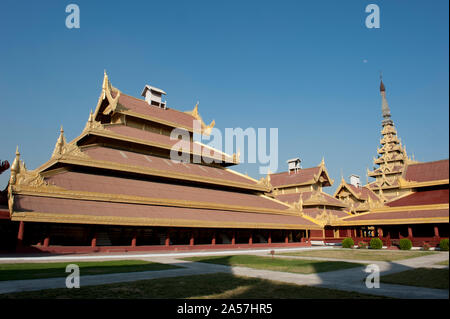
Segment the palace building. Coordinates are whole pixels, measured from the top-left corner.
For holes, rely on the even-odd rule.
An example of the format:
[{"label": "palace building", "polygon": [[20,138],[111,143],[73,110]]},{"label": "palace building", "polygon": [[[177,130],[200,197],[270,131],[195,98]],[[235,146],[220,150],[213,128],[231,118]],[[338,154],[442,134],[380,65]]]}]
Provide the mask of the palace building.
[{"label": "palace building", "polygon": [[[50,159],[35,170],[28,170],[17,148],[15,159],[11,166],[11,175],[8,187],[8,218],[17,230],[17,246],[19,251],[82,252],[118,250],[180,249],[227,247],[307,245],[310,230],[318,230],[322,227],[290,205],[270,196],[271,186],[265,178],[259,181],[227,168],[238,164],[239,156],[221,153],[193,140],[194,121],[198,121],[203,134],[208,134],[215,122],[206,126],[198,112],[198,104],[192,111],[182,112],[168,107],[164,99],[165,91],[148,85],[142,91],[143,99],[132,97],[112,86],[105,72],[101,93],[95,111],[91,113],[82,133],[71,142],[67,142],[62,128]],[[181,128],[190,134],[189,147],[179,151],[188,153],[189,162],[171,160],[171,151],[178,141],[169,136],[174,128]]]},{"label": "palace building", "polygon": [[[10,168],[10,179],[6,190],[0,193],[0,252],[51,252],[55,253],[244,248],[253,247],[287,247],[310,246],[312,242],[339,243],[346,237],[353,237],[357,243],[378,236],[387,247],[396,245],[401,238],[410,238],[416,247],[427,243],[435,247],[441,238],[448,238],[449,214],[449,160],[420,163],[409,158],[392,121],[384,84],[380,84],[382,103],[382,136],[374,169],[366,173],[376,180],[362,186],[359,176],[351,175],[348,183],[342,178],[333,197],[322,190],[333,185],[323,159],[318,166],[302,168],[300,158],[288,160],[288,171],[270,174],[258,180],[232,170],[239,162],[239,154],[226,154],[196,141],[194,133],[209,135],[216,122],[205,123],[199,113],[198,104],[190,111],[184,112],[168,107],[164,90],[146,84],[139,99],[129,95],[112,86],[105,71],[100,97],[81,134],[72,141],[67,142],[62,127],[49,161],[34,170],[28,170],[17,148],[15,158]],[[174,129],[182,130],[189,139],[173,135]],[[3,162],[0,167],[0,174],[9,168],[9,163]]]}]

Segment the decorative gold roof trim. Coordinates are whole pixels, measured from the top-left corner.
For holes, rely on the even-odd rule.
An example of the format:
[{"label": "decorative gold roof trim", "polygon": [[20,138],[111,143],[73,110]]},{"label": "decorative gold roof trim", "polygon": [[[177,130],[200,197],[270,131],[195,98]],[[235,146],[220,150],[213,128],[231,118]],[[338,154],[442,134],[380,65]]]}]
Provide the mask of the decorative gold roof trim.
[{"label": "decorative gold roof trim", "polygon": [[402,176],[398,180],[400,188],[412,188],[425,187],[443,185],[448,185],[449,183],[449,179],[436,180],[432,181],[421,182],[409,181],[405,180]]},{"label": "decorative gold roof trim", "polygon": [[431,217],[429,218],[412,218],[394,219],[372,220],[347,221],[338,221],[332,224],[332,226],[346,226],[369,225],[389,225],[406,224],[439,223],[449,223],[449,217]]},{"label": "decorative gold roof trim", "polygon": [[202,134],[209,136],[213,127],[214,127],[215,123],[214,119],[209,125],[207,125],[205,124],[202,118],[199,114],[198,110],[198,106],[199,102],[197,102],[193,110],[191,111],[185,111],[184,113],[188,114],[192,116],[201,123],[201,126]]},{"label": "decorative gold roof trim", "polygon": [[[107,75],[105,69],[104,74],[104,76],[102,85],[102,89],[95,111],[93,119],[97,118],[100,108],[101,105],[105,99],[107,99],[109,104],[105,110],[107,109],[111,109],[115,110],[117,107],[118,101],[121,93],[118,89],[113,87],[110,82]],[[117,92],[116,99],[112,98],[111,90],[115,90]]]},{"label": "decorative gold roof trim", "polygon": [[311,185],[315,184],[317,181],[313,179],[311,179],[305,182],[293,184],[282,185],[278,186],[274,186],[274,189],[280,189],[294,187],[298,186]]},{"label": "decorative gold roof trim", "polygon": [[137,196],[118,194],[107,194],[95,192],[90,192],[78,190],[68,190],[60,188],[29,187],[30,186],[15,186],[13,189],[13,195],[22,195],[55,198],[77,200],[132,204],[138,204],[158,206],[163,206],[198,209],[220,210],[245,212],[294,216],[299,215],[291,213],[287,210],[256,207],[250,206],[232,205],[216,203],[184,200],[160,198],[156,198]]},{"label": "decorative gold roof trim", "polygon": [[16,212],[11,219],[13,221],[63,223],[92,224],[111,225],[144,226],[180,227],[213,228],[240,228],[263,229],[323,229],[319,226],[313,225],[278,224],[268,223],[242,222],[212,221],[175,219],[151,218],[128,217],[97,216],[62,214],[51,214],[40,212]]},{"label": "decorative gold roof trim", "polygon": [[387,206],[380,208],[373,209],[371,212],[376,213],[380,213],[391,212],[391,213],[407,211],[429,210],[449,209],[449,204],[447,203],[445,204],[433,204],[419,205],[401,206],[397,206],[393,207]]},{"label": "decorative gold roof trim", "polygon": [[[90,134],[108,138],[113,138],[119,140],[148,146],[170,150],[172,149],[172,146],[167,144],[163,144],[156,142],[152,142],[145,140],[140,139],[126,136],[127,135],[118,134],[112,131],[107,129],[102,125],[103,128],[99,128],[93,127],[86,130],[79,136],[73,142],[77,143],[81,139]],[[222,156],[220,160],[226,163],[239,164],[234,159],[230,159],[230,155],[220,152]],[[190,148],[190,154],[198,156],[204,156],[203,154],[196,152]],[[208,157],[214,160],[219,158]]]},{"label": "decorative gold roof trim", "polygon": [[42,171],[57,163],[85,166],[128,172],[138,173],[144,175],[155,176],[180,179],[185,180],[225,186],[248,189],[262,191],[270,191],[267,188],[259,184],[252,185],[243,183],[196,175],[176,172],[162,170],[151,168],[145,168],[138,166],[127,165],[104,161],[99,161],[89,158],[85,158],[62,155],[62,158],[51,160],[39,168],[39,171]]}]

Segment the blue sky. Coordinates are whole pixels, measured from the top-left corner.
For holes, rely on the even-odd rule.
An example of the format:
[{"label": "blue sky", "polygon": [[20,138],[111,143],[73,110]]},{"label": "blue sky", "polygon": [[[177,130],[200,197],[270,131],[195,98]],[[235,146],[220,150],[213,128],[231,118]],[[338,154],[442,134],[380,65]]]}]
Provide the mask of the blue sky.
[{"label": "blue sky", "polygon": [[[382,69],[393,120],[409,154],[414,153],[417,160],[428,161],[448,158],[449,128],[449,35],[448,0],[424,1],[331,1],[174,1],[3,1],[0,13],[0,100],[0,159],[12,162],[17,144],[28,168],[34,169],[49,159],[62,124],[68,141],[79,135],[100,94],[103,70],[106,69],[113,85],[128,94],[138,97],[145,84],[157,86],[168,92],[168,107],[189,111],[200,99],[200,113],[207,123],[214,119],[218,128],[235,127],[279,127],[279,170],[285,170],[287,158],[302,157],[304,167],[316,166],[324,156],[330,174],[338,184],[341,175],[360,174],[364,183],[366,167],[373,168],[372,159],[379,143],[381,123],[381,101],[379,93],[379,73]],[[365,28],[365,7],[371,3],[378,4],[381,12],[381,29]],[[67,29],[65,7],[71,3],[78,4],[81,12],[81,29]],[[258,178],[258,165],[242,164],[235,169]],[[5,188],[9,173],[0,175],[0,188]]]}]

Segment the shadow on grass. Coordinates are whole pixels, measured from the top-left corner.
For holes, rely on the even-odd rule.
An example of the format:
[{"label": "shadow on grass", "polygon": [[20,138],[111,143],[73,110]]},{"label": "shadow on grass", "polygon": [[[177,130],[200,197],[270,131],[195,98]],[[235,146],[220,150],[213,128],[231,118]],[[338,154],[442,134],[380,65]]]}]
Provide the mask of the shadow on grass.
[{"label": "shadow on grass", "polygon": [[181,268],[177,266],[173,265],[156,263],[139,260],[121,260],[117,261],[85,262],[42,263],[27,263],[5,264],[0,264],[0,281],[36,279],[46,278],[65,277],[68,275],[65,271],[67,265],[72,264],[77,264],[80,268],[80,272],[84,275],[92,275],[116,273],[151,271]]},{"label": "shadow on grass", "polygon": [[46,299],[66,298],[73,299],[92,299],[96,298],[109,299],[175,299],[205,298],[218,299],[298,299],[302,298],[313,299],[351,299],[380,298],[380,297],[350,292],[284,283],[261,279],[236,276],[229,273],[217,273],[213,274],[196,275],[168,278],[164,278],[115,284],[82,287],[78,289],[51,289],[34,292],[25,292],[0,295],[0,299],[29,299],[33,298]]},{"label": "shadow on grass", "polygon": [[184,260],[205,263],[217,264],[229,266],[238,266],[247,267],[265,270],[290,272],[294,273],[307,274],[326,272],[359,267],[363,266],[363,264],[338,261],[329,261],[309,260],[267,257],[250,255],[236,255],[232,256],[217,256],[184,258]]}]

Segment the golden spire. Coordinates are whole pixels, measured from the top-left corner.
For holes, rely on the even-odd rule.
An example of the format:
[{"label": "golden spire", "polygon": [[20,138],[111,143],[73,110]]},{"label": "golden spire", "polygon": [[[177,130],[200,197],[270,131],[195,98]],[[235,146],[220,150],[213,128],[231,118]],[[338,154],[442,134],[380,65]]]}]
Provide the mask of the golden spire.
[{"label": "golden spire", "polygon": [[55,145],[55,147],[53,153],[52,152],[52,157],[57,156],[62,154],[64,146],[66,145],[66,140],[65,140],[63,127],[61,124],[60,133],[60,134]]},{"label": "golden spire", "polygon": [[11,166],[10,170],[11,174],[10,179],[10,185],[14,185],[16,182],[17,173],[18,175],[20,172],[20,157],[19,148],[17,144],[15,155],[15,158],[12,165]]}]

